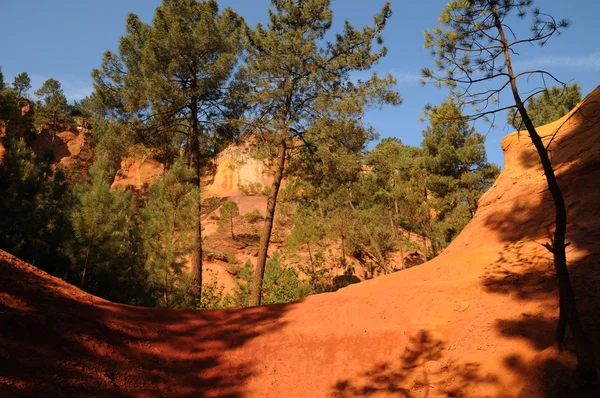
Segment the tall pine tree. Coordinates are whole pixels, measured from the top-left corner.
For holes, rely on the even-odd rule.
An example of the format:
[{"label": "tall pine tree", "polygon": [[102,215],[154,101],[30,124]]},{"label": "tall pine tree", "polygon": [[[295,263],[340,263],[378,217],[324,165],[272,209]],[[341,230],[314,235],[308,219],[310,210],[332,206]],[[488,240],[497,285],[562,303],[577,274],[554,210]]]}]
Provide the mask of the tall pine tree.
[{"label": "tall pine tree", "polygon": [[[144,24],[135,13],[128,16],[125,35],[120,39],[119,53],[106,52],[101,69],[93,72],[96,91],[95,107],[109,117],[119,116],[135,126],[140,140],[147,145],[157,147],[167,164],[174,153],[173,148],[183,146],[193,170],[195,185],[200,188],[201,169],[211,157],[223,144],[224,138],[231,137],[232,132],[222,121],[237,117],[240,103],[234,99],[232,78],[241,49],[240,32],[243,21],[231,8],[220,12],[216,0],[165,0],[157,9],[151,25]],[[202,276],[202,246],[201,201],[198,201],[198,216],[194,241],[192,265],[194,277],[193,294],[201,296]]]},{"label": "tall pine tree", "polygon": [[246,38],[248,43],[246,64],[244,70],[250,86],[248,101],[252,108],[252,125],[260,134],[260,139],[276,153],[274,182],[268,199],[266,215],[252,288],[251,305],[260,305],[262,296],[261,291],[273,221],[279,190],[289,156],[293,155],[298,147],[315,145],[316,138],[328,134],[323,127],[327,124],[318,121],[360,117],[366,107],[374,103],[400,104],[399,95],[391,89],[395,81],[391,76],[380,78],[374,73],[367,81],[352,82],[352,72],[367,70],[386,54],[386,47],[373,48],[383,42],[381,34],[391,13],[391,7],[388,2],[374,19],[374,26],[356,30],[348,21],[332,43],[324,40],[332,25],[333,15],[329,0],[272,0],[268,26],[259,25],[253,30],[247,29]]}]

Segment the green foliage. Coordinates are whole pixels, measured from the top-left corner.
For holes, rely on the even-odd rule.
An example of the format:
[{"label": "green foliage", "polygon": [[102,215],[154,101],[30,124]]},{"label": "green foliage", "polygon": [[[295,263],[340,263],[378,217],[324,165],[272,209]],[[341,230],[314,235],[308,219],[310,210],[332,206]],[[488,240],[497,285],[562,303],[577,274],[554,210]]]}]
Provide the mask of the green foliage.
[{"label": "green foliage", "polygon": [[258,220],[262,220],[263,216],[262,215],[258,209],[255,209],[250,212],[244,214],[244,218],[248,223],[253,224],[257,222]]},{"label": "green foliage", "polygon": [[148,289],[146,282],[147,276],[143,262],[139,220],[136,215],[135,200],[131,193],[120,190],[110,191],[112,173],[108,159],[100,155],[89,171],[91,181],[81,183],[74,188],[77,203],[71,212],[72,236],[64,245],[73,265],[68,278],[90,293],[118,302],[134,304],[149,304],[147,293]]},{"label": "green foliage", "polygon": [[320,223],[315,213],[308,208],[304,207],[299,208],[297,213],[292,216],[293,229],[288,237],[286,242],[289,247],[293,249],[300,247],[298,246],[306,245],[310,254],[310,245],[320,241],[324,234],[323,227]]},{"label": "green foliage", "polygon": [[311,263],[300,267],[300,271],[306,276],[308,285],[310,288],[310,294],[316,294],[335,291],[333,268],[325,262],[325,255],[321,250],[314,255],[314,258]]},{"label": "green foliage", "polygon": [[221,204],[219,199],[216,197],[211,197],[209,201],[208,205],[203,206],[203,210],[207,213],[212,213],[216,210],[218,209]]},{"label": "green foliage", "polygon": [[144,245],[146,256],[146,267],[155,290],[162,293],[156,299],[162,301],[161,306],[185,308],[189,303],[174,300],[171,293],[185,284],[185,269],[186,257],[193,248],[193,235],[197,220],[198,198],[197,188],[189,182],[191,178],[191,171],[181,162],[176,162],[162,180],[152,186],[149,193],[148,201],[142,212]]},{"label": "green foliage", "polygon": [[120,38],[119,53],[105,52],[101,68],[93,72],[95,92],[91,98],[92,107],[102,116],[129,122],[136,127],[139,140],[160,150],[165,161],[170,162],[184,141],[192,165],[206,161],[233,137],[234,131],[225,124],[216,123],[236,116],[240,106],[232,90],[235,86],[232,79],[241,48],[240,41],[240,28],[244,21],[230,8],[220,12],[216,1],[164,0],[156,10],[151,24],[144,24],[136,14],[129,14],[126,23],[126,34]]},{"label": "green foliage", "polygon": [[203,293],[201,298],[200,303],[197,307],[198,309],[207,310],[218,309],[223,308],[227,308],[231,299],[230,296],[226,296],[224,292],[224,285],[218,283],[216,279],[208,283],[204,283],[202,290]]},{"label": "green foliage", "polygon": [[44,165],[36,155],[25,146],[24,142],[12,139],[5,139],[3,143],[6,149],[0,168],[0,213],[0,248],[9,252],[30,263],[55,275],[64,276],[66,262],[60,251],[61,241],[69,232],[68,214],[72,204],[72,198],[61,168],[57,171],[52,179],[46,179]]},{"label": "green foliage", "polygon": [[282,260],[279,252],[275,252],[272,257],[268,260],[266,265],[264,282],[263,287],[263,301],[265,304],[286,303],[306,296],[309,292],[309,287],[300,280],[297,272],[294,268],[282,264]]},{"label": "green foliage", "polygon": [[[527,112],[531,119],[535,127],[542,126],[557,120],[564,116],[576,106],[581,100],[581,89],[577,82],[560,87],[554,86],[546,90],[529,100],[527,104]],[[525,130],[520,114],[514,110],[508,113],[507,118],[508,123],[518,130]]]},{"label": "green foliage", "polygon": [[232,201],[233,200],[228,200],[221,205],[220,210],[220,217],[219,224],[225,227],[229,227],[232,239],[235,239],[234,230],[234,221],[239,215],[239,208],[236,202]]},{"label": "green foliage", "polygon": [[94,118],[94,122],[91,129],[93,138],[92,142],[97,153],[103,153],[110,161],[112,169],[119,169],[121,162],[128,154],[134,143],[133,137],[131,133],[131,129],[126,125],[121,123],[113,122],[98,118]]},{"label": "green foliage", "polygon": [[252,196],[255,195],[259,195],[263,194],[263,191],[268,188],[266,186],[263,190],[263,186],[262,183],[258,182],[250,182],[246,185],[247,184],[238,184],[238,189],[244,193],[246,195]]},{"label": "green foliage", "polygon": [[27,98],[28,92],[31,88],[31,80],[26,72],[22,72],[15,77],[13,83],[13,87],[17,92],[17,96],[21,98],[26,96]]},{"label": "green foliage", "polygon": [[237,308],[245,307],[249,307],[250,291],[250,284],[252,280],[253,276],[253,266],[250,260],[247,260],[239,274],[239,279],[235,279],[235,286],[231,294],[226,297],[225,301],[229,306]]},{"label": "green foliage", "polygon": [[38,128],[49,130],[51,134],[57,133],[61,128],[65,128],[73,124],[73,120],[69,114],[69,108],[66,97],[62,89],[59,81],[51,78],[45,81],[40,89],[34,93],[38,99],[35,115],[35,123]]}]

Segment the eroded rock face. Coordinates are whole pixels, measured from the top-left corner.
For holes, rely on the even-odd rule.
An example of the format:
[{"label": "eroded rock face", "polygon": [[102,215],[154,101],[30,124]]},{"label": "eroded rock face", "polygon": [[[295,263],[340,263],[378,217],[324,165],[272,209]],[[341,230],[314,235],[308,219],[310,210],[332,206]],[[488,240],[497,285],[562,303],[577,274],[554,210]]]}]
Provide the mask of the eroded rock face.
[{"label": "eroded rock face", "polygon": [[[239,194],[241,185],[246,186],[259,183],[264,187],[271,186],[273,179],[273,173],[269,166],[269,162],[254,158],[250,149],[250,144],[232,145],[224,150],[214,161],[215,167],[214,171],[203,176],[203,197],[231,197]],[[164,174],[164,165],[151,157],[146,155],[134,155],[125,159],[121,163],[121,168],[117,173],[112,188],[118,187],[139,189],[150,186]]]},{"label": "eroded rock face", "polygon": [[78,129],[78,131],[71,131],[69,130],[57,133],[55,136],[45,131],[37,135],[32,145],[34,152],[39,156],[43,156],[48,149],[53,148],[54,153],[54,157],[51,163],[55,168],[58,164],[62,164],[65,168],[69,168],[79,160],[83,160],[87,161],[89,156],[84,156],[85,149],[89,136],[89,131],[86,129]]},{"label": "eroded rock face", "polygon": [[246,186],[259,183],[264,187],[266,186],[270,187],[273,183],[274,173],[271,169],[268,161],[257,159],[252,155],[250,148],[250,143],[239,145],[233,145],[224,150],[215,160],[216,170],[213,176],[206,176],[206,193],[210,196],[234,196],[240,193],[240,185]]},{"label": "eroded rock face", "polygon": [[133,156],[125,159],[121,162],[121,167],[117,172],[113,183],[111,187],[113,189],[120,187],[124,189],[131,188],[138,190],[150,186],[160,178],[164,172],[164,168],[163,164],[147,156]]}]

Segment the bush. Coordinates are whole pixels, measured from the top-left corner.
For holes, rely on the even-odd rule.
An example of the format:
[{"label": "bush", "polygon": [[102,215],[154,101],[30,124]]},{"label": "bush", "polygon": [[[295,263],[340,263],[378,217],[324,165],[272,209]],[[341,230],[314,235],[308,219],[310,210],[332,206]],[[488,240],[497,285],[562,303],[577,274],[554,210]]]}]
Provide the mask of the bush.
[{"label": "bush", "polygon": [[[267,187],[266,186],[264,190],[262,183],[258,182],[251,182],[247,185],[242,184],[238,184],[238,189],[244,193],[246,195],[252,196],[257,195],[266,194],[264,193]],[[269,192],[271,191],[266,191]]]},{"label": "bush", "polygon": [[210,198],[208,203],[205,207],[206,210],[204,211],[207,213],[212,213],[216,211],[220,206],[220,201],[218,198],[214,197],[213,197],[211,198]]},{"label": "bush", "polygon": [[204,283],[202,286],[202,296],[199,304],[196,308],[206,310],[225,308],[228,306],[229,302],[226,295],[224,295],[224,285],[218,283],[215,279],[209,283]]},{"label": "bush", "polygon": [[227,294],[224,300],[225,305],[229,307],[247,307],[249,304],[250,290],[250,286],[253,276],[253,267],[251,261],[247,259],[239,274],[239,280],[235,280],[235,286],[231,294]]},{"label": "bush", "polygon": [[293,301],[306,296],[310,293],[310,288],[306,282],[299,280],[298,272],[293,268],[282,264],[281,255],[277,252],[267,261],[263,285],[263,304],[285,303]]},{"label": "bush", "polygon": [[263,217],[259,210],[256,209],[246,214],[245,213],[244,217],[247,222],[251,224],[255,223],[259,220],[263,219]]}]

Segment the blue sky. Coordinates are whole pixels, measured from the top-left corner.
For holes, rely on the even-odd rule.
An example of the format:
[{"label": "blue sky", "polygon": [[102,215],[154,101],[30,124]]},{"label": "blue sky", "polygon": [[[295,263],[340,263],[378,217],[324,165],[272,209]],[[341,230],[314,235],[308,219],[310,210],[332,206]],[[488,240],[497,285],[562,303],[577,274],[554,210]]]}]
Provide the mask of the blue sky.
[{"label": "blue sky", "polygon": [[[80,100],[91,92],[90,70],[99,67],[103,51],[117,49],[118,38],[124,33],[125,17],[132,12],[138,14],[144,21],[149,23],[160,0],[113,0],[93,1],[71,0],[31,0],[25,3],[19,0],[2,0],[0,7],[1,18],[0,31],[0,62],[6,81],[11,82],[15,75],[24,71],[30,75],[34,90],[50,77],[60,80],[69,100]],[[426,103],[438,104],[445,98],[447,90],[430,87],[423,87],[418,84],[420,68],[424,66],[433,67],[433,61],[423,46],[423,31],[436,25],[438,15],[448,0],[401,1],[392,0],[393,15],[384,34],[388,55],[375,69],[381,74],[393,73],[398,80],[398,89],[404,101],[401,106],[370,111],[366,120],[384,137],[395,136],[410,145],[420,145],[424,126],[418,119]],[[537,4],[542,10],[556,17],[569,19],[573,24],[564,34],[550,41],[546,48],[524,47],[516,63],[518,68],[545,68],[564,81],[576,81],[581,84],[584,96],[600,84],[600,45],[597,33],[597,0],[578,0],[570,5],[560,0],[538,0]],[[335,18],[333,30],[337,32],[347,18],[357,27],[371,23],[374,16],[380,9],[385,0],[332,0]],[[268,0],[220,0],[221,7],[232,7],[252,25],[267,19]],[[500,141],[510,130],[504,123],[504,116],[500,116],[498,126],[490,130],[486,125],[477,125],[478,131],[487,134],[488,159],[501,165],[503,161]],[[525,35],[528,24],[520,22],[517,25]]]}]

